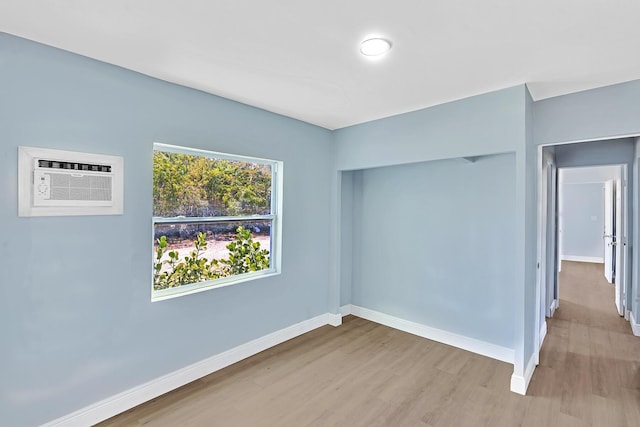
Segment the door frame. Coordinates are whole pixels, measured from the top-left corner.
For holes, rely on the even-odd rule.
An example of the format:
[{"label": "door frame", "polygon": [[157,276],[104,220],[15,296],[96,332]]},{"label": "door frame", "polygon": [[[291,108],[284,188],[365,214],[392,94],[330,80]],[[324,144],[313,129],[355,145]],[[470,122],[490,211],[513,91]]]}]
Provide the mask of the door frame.
[{"label": "door frame", "polygon": [[628,320],[629,307],[627,307],[628,277],[629,245],[628,241],[629,239],[628,226],[629,222],[628,213],[628,170],[627,165],[621,165],[618,178],[615,183],[614,193],[614,199],[615,213],[614,218],[616,242],[614,251],[615,255],[614,272],[615,270],[614,283],[616,290],[616,306],[618,310],[618,314]]},{"label": "door frame", "polygon": [[[540,146],[538,152],[538,222],[537,245],[536,294],[537,301],[536,308],[535,336],[536,348],[536,364],[539,364],[539,352],[547,332],[546,318],[547,310],[553,310],[552,306],[547,308],[547,295],[550,265],[554,272],[557,268],[557,253],[558,249],[557,232],[557,202],[557,193],[555,185],[557,181],[557,169],[554,158],[549,156],[545,151],[545,147]],[[554,261],[550,264],[548,249],[553,251]]]},{"label": "door frame", "polygon": [[[540,316],[543,304],[542,297],[546,295],[542,291],[543,281],[542,277],[547,275],[547,265],[542,271],[541,258],[543,252],[542,247],[543,241],[546,245],[546,238],[542,239],[542,225],[548,226],[547,212],[543,212],[542,201],[543,196],[547,197],[546,188],[543,188],[544,157],[543,152],[544,148],[563,145],[627,138],[640,138],[640,133],[624,135],[565,141],[537,145],[536,177],[537,183],[537,224],[539,228],[537,233],[537,256],[536,283],[535,325],[534,336],[534,354],[536,365],[539,364],[539,355],[546,333],[546,319]],[[628,217],[628,202],[633,204],[639,190],[635,188],[630,201],[625,191],[626,200],[624,213],[625,219],[625,233],[627,233],[629,221],[633,219]],[[629,292],[628,273],[633,268],[634,260],[626,256],[626,262],[624,266],[625,287],[627,293]],[[553,268],[556,275],[559,266],[558,229],[556,226],[556,240],[555,244],[556,256],[556,261]],[[557,194],[556,190],[556,209],[554,215],[557,225]],[[629,318],[625,300],[625,319]],[[624,252],[628,254],[628,235],[627,242]],[[629,183],[626,165],[624,165],[627,177],[625,182]],[[634,210],[633,215],[639,215]],[[556,290],[557,288],[557,275],[556,277]]]}]

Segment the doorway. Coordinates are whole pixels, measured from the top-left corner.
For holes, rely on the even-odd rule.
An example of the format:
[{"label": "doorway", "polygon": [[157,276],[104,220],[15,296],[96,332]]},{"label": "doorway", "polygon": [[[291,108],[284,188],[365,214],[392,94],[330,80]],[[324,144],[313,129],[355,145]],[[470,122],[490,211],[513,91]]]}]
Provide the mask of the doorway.
[{"label": "doorway", "polygon": [[[635,156],[635,138],[619,138],[621,139],[540,146],[539,150],[538,223],[539,228],[538,245],[538,314],[536,324],[536,341],[541,347],[546,333],[546,319],[554,316],[554,312],[559,308],[562,291],[559,275],[563,268],[563,262],[594,262],[602,266],[600,277],[604,278],[605,246],[609,252],[606,260],[610,269],[607,273],[613,283],[618,283],[618,291],[615,296],[617,313],[626,316],[629,291],[627,290],[630,262],[626,262],[629,237],[632,233],[631,212],[632,189],[627,176],[632,169]],[[565,205],[559,194],[563,187],[563,183],[572,185],[585,184],[595,184],[595,196],[599,198],[603,210],[582,217],[586,223],[601,223],[591,233],[593,245],[601,251],[588,253],[573,252],[572,247],[567,247],[566,233],[570,231],[564,228]],[[608,216],[612,222],[611,228],[605,232],[604,225],[605,216],[604,207],[605,191],[608,198],[613,200]],[[562,183],[567,170],[570,180]],[[594,170],[587,169],[595,167],[601,168]]]},{"label": "doorway", "polygon": [[[558,273],[562,271],[562,262],[590,263],[589,271],[599,272],[600,278],[605,277],[607,283],[615,287],[614,301],[618,315],[625,315],[626,276],[625,272],[626,250],[628,237],[627,228],[627,216],[625,212],[627,171],[625,165],[609,165],[603,166],[558,168],[557,190],[558,256]],[[559,274],[554,292],[555,306],[557,308],[562,287],[562,274]],[[548,310],[547,317],[553,317],[553,310]],[[580,268],[574,265],[573,270]]]}]

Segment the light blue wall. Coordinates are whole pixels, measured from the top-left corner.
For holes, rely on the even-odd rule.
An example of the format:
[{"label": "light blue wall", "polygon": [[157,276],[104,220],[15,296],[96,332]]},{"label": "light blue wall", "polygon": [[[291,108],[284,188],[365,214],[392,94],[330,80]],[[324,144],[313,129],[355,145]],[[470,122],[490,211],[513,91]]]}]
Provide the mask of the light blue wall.
[{"label": "light blue wall", "polygon": [[525,91],[524,84],[486,94],[468,98],[413,112],[341,129],[335,132],[336,144],[336,166],[338,170],[351,170],[443,159],[513,152],[518,142],[523,141],[525,121],[523,104]]},{"label": "light blue wall", "polygon": [[534,103],[534,139],[536,144],[545,144],[563,142],[604,139],[640,133],[640,80],[633,81],[539,101]]},{"label": "light blue wall", "polygon": [[[620,166],[609,166],[579,167],[564,168],[559,171],[561,187],[559,196],[562,200],[563,209],[560,219],[564,221],[562,240],[563,255],[570,256],[597,258],[602,262],[604,254],[604,246],[602,238],[604,226],[604,182],[617,179],[620,173]],[[564,161],[577,161],[576,156],[572,156],[565,152]],[[628,149],[623,149],[621,153],[621,160],[627,161]],[[606,157],[603,152],[598,158],[609,157],[617,150],[609,150]],[[613,147],[619,147],[619,143],[614,143]],[[571,145],[575,149],[581,146]]]},{"label": "light blue wall", "polygon": [[[596,182],[603,183],[609,180],[617,179],[620,172],[620,165],[607,165],[605,166],[601,166],[566,168],[562,168],[562,181],[566,184],[576,183],[580,184],[585,183],[592,183]],[[548,147],[553,149],[554,146]]]},{"label": "light blue wall", "polygon": [[515,156],[511,154],[481,157],[474,164],[458,159],[362,170],[360,188],[355,189],[354,241],[353,245],[355,262],[352,303],[357,305],[416,322],[509,348],[514,348],[514,285],[516,281],[514,266],[515,243]]},{"label": "light blue wall", "polygon": [[603,183],[585,183],[581,184],[561,184],[559,196],[561,200],[562,212],[562,231],[561,238],[562,256],[599,258],[603,262],[604,251],[603,240],[604,221],[603,217],[604,207]]},{"label": "light blue wall", "polygon": [[[482,317],[478,324],[491,325],[489,329],[470,327],[468,321],[457,319],[450,315],[436,316],[420,310],[421,301],[412,301],[412,306],[401,308],[410,298],[388,300],[375,292],[371,294],[366,293],[370,276],[355,241],[353,245],[352,302],[401,317],[406,316],[424,324],[513,348],[516,355],[516,367],[522,376],[525,339],[533,340],[533,325],[525,332],[525,312],[533,318],[535,310],[535,300],[530,294],[535,292],[535,163],[531,169],[527,167],[535,158],[536,149],[532,141],[532,103],[524,84],[483,95],[335,131],[336,151],[336,169],[345,171],[364,169],[353,174],[353,195],[359,197],[358,180],[363,180],[374,167],[403,165],[428,161],[487,155],[499,153],[510,153],[512,165],[510,172],[499,175],[513,187],[512,194],[502,195],[514,203],[514,208],[504,213],[514,228],[513,236],[503,241],[504,246],[513,248],[513,253],[509,253],[504,264],[513,280],[504,282],[502,273],[490,268],[483,271],[482,283],[490,283],[504,296],[510,298],[512,306],[503,307],[504,300],[497,300],[491,308],[501,307],[506,311],[495,317]],[[466,225],[466,214],[439,217],[441,230],[452,230],[460,240],[461,248],[469,245],[468,238],[458,234]],[[445,271],[426,259],[406,270],[405,276],[413,281],[405,286],[416,286],[415,282],[424,283],[425,268],[435,268],[435,272]],[[374,211],[354,202],[352,207],[354,231],[371,217],[379,217]],[[467,299],[456,300],[454,313],[479,313],[479,305]],[[472,268],[457,271],[456,281],[470,287],[477,279]],[[383,280],[397,286],[392,279],[395,270],[383,264],[378,266],[378,284]],[[424,288],[424,292],[436,290],[438,301],[448,309],[455,302],[448,300],[450,289]],[[376,245],[383,247],[393,247],[399,236],[384,234]],[[480,202],[470,187],[458,189],[459,197]],[[403,186],[395,189],[408,200],[417,196]],[[525,293],[525,268],[532,277],[526,282],[532,288]],[[425,214],[407,211],[409,215],[419,221]],[[534,235],[534,240],[527,248],[524,243],[525,236]],[[487,228],[480,227],[478,232],[486,236]],[[445,193],[432,193],[430,189],[426,194],[437,196]],[[432,286],[433,276],[429,276],[428,286]],[[425,204],[428,198],[419,198],[421,204]],[[533,271],[529,258],[533,254]],[[526,208],[531,208],[531,214],[526,214]],[[411,249],[418,249],[414,241]],[[398,215],[406,211],[398,209]],[[477,242],[470,247],[479,247]],[[385,287],[376,284],[376,289]]]},{"label": "light blue wall", "polygon": [[[330,131],[58,50],[0,33],[0,223],[0,257],[3,277],[0,286],[0,319],[3,362],[0,366],[0,425],[17,426],[43,423],[233,347],[327,311],[329,249],[327,207],[330,201],[330,178],[333,162]],[[284,160],[284,207],[282,275],[151,304],[151,162],[153,141]],[[120,155],[125,160],[125,213],[121,216],[18,218],[17,213],[17,147],[23,145]]]},{"label": "light blue wall", "polygon": [[632,171],[634,153],[635,153],[633,138],[620,138],[616,139],[587,142],[575,144],[565,144],[555,146],[556,160],[559,168],[595,166],[622,164],[627,165],[629,171]]},{"label": "light blue wall", "polygon": [[515,298],[516,320],[516,340],[514,374],[521,380],[526,380],[526,370],[532,361],[536,350],[536,305],[538,296],[536,290],[537,254],[537,188],[538,156],[537,149],[533,140],[533,99],[526,88],[523,92],[522,108],[524,123],[521,129],[522,139],[516,141],[516,222],[516,273],[519,280]]}]

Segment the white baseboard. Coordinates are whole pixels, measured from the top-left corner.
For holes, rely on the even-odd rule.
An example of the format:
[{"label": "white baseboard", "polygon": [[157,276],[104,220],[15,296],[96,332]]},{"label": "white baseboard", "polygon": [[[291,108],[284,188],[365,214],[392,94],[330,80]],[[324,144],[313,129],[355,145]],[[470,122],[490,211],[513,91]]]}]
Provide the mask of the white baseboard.
[{"label": "white baseboard", "polygon": [[631,310],[630,315],[630,322],[633,333],[636,336],[640,336],[640,325],[637,321],[633,312]]},{"label": "white baseboard", "polygon": [[341,313],[336,314],[330,313],[326,313],[325,316],[327,316],[327,324],[332,326],[337,327],[342,325],[342,317],[343,317]]},{"label": "white baseboard", "polygon": [[351,314],[396,329],[432,340],[456,347],[485,356],[509,363],[514,363],[514,350],[450,332],[409,321],[355,305],[351,305]]},{"label": "white baseboard", "polygon": [[514,372],[511,377],[510,390],[515,393],[522,395],[526,395],[526,392],[536,366],[535,359],[535,354],[529,359],[523,376],[518,375]]},{"label": "white baseboard", "polygon": [[604,258],[602,257],[592,257],[582,256],[566,255],[562,255],[562,260],[567,261],[585,262],[592,263],[604,263]]},{"label": "white baseboard", "polygon": [[352,306],[351,304],[347,304],[340,307],[340,312],[343,317],[348,315],[352,314]]},{"label": "white baseboard", "polygon": [[128,390],[42,425],[48,427],[52,426],[77,427],[93,425],[161,395],[226,367],[274,346],[325,325],[331,325],[336,326],[341,324],[342,316],[338,314],[326,313],[272,333],[236,347]]}]

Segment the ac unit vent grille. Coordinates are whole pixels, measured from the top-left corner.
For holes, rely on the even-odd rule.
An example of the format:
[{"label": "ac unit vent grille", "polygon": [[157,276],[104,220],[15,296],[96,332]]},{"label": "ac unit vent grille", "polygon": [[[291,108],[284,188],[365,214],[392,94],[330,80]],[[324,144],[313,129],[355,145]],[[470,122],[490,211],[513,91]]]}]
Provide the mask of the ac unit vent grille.
[{"label": "ac unit vent grille", "polygon": [[112,201],[112,177],[106,176],[78,176],[50,173],[51,179],[50,200],[71,200],[94,201]]},{"label": "ac unit vent grille", "polygon": [[83,171],[106,172],[111,172],[111,166],[109,165],[94,164],[74,162],[52,160],[40,159],[38,162],[38,166],[42,168],[72,170]]}]

